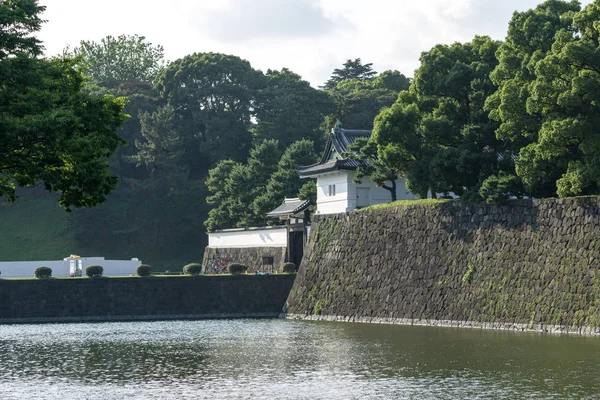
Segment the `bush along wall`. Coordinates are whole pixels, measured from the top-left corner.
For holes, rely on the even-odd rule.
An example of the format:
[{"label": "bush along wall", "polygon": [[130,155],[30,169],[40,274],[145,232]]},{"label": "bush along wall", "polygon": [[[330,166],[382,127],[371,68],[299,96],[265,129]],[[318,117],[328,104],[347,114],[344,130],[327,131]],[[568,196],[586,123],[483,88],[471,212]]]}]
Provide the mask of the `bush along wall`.
[{"label": "bush along wall", "polygon": [[377,208],[334,216],[316,216],[305,255],[288,301],[288,317],[297,318],[481,327],[507,329],[590,333],[600,333],[600,198],[579,198],[544,200],[516,200],[503,205],[469,204],[456,202]]}]

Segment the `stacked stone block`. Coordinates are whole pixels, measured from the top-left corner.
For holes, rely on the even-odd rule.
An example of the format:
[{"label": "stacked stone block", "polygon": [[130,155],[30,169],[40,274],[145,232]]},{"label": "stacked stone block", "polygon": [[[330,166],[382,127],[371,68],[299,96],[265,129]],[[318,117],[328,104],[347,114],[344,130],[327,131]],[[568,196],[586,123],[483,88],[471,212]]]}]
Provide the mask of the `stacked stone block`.
[{"label": "stacked stone block", "polygon": [[503,205],[471,204],[455,202],[421,205],[410,205],[368,210],[333,216],[317,216],[298,276],[288,300],[289,317],[462,326],[480,326],[515,329],[597,332],[600,322],[600,198],[545,200],[516,200]]}]

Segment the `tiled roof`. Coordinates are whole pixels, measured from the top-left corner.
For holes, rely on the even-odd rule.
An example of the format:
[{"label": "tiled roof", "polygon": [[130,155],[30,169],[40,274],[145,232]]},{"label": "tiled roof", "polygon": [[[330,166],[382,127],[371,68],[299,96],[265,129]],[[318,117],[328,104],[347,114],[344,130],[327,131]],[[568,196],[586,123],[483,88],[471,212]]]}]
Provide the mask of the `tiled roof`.
[{"label": "tiled roof", "polygon": [[298,171],[301,177],[308,177],[323,173],[339,170],[351,170],[355,169],[361,165],[361,161],[345,159],[332,160],[331,157],[334,152],[341,156],[348,151],[348,147],[358,138],[370,138],[371,134],[371,130],[354,130],[334,128],[330,134],[328,140],[323,156],[319,163],[309,166],[301,167]]},{"label": "tiled roof", "polygon": [[267,216],[274,216],[291,215],[303,211],[311,205],[311,200],[301,200],[297,198],[285,198],[282,204],[274,210],[268,213]]}]

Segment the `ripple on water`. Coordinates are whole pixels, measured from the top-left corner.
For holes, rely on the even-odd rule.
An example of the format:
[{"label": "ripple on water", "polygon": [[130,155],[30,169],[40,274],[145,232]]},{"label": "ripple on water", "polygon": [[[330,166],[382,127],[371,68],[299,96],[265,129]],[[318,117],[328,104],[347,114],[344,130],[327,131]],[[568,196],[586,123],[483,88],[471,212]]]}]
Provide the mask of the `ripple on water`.
[{"label": "ripple on water", "polygon": [[600,367],[600,339],[434,328],[276,320],[219,320],[84,324],[26,325],[0,326],[0,399],[153,399],[176,398],[354,399],[403,398],[418,399],[441,398],[594,398],[600,391],[600,384],[595,381]]}]

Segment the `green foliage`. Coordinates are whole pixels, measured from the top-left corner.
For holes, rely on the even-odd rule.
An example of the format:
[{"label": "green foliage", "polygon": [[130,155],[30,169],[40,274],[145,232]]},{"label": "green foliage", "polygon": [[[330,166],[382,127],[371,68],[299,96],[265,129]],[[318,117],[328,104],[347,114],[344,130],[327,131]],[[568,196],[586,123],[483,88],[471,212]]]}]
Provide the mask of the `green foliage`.
[{"label": "green foliage", "polygon": [[[587,34],[593,34],[594,29],[589,25],[577,23],[574,18],[580,8],[579,2],[573,1],[548,0],[533,9],[514,14],[510,22],[507,38],[497,52],[499,64],[491,74],[491,79],[498,87],[498,91],[487,99],[486,107],[490,112],[490,118],[500,123],[497,133],[498,138],[509,143],[513,154],[519,154],[516,164],[516,175],[522,179],[528,194],[539,197],[554,196],[557,192],[557,181],[563,177],[561,195],[590,193],[586,189],[593,190],[592,180],[588,181],[587,168],[576,162],[591,148],[584,145],[585,137],[593,138],[587,124],[596,118],[593,111],[593,94],[594,78],[587,80],[582,75],[596,76],[594,61],[593,39],[589,41],[585,38]],[[594,5],[587,8],[593,14]]]},{"label": "green foliage", "polygon": [[397,200],[397,188],[396,181],[399,177],[399,171],[394,164],[390,156],[391,152],[385,152],[379,153],[377,144],[364,138],[359,138],[352,143],[348,148],[349,152],[345,155],[350,159],[361,161],[361,165],[357,169],[353,179],[355,183],[361,183],[362,178],[367,177],[378,186],[390,192],[390,200],[393,202]]},{"label": "green foliage", "polygon": [[193,276],[197,276],[201,274],[202,272],[202,265],[197,263],[192,263],[184,266],[183,270],[184,274],[190,275]]},{"label": "green foliage", "polygon": [[250,63],[235,56],[213,53],[194,53],[171,63],[160,72],[155,82],[155,86],[163,100],[175,109],[177,124],[175,128],[182,136],[186,150],[184,158],[193,179],[200,179],[220,160],[230,158],[239,162],[246,158],[251,147],[252,137],[249,129],[252,125],[253,105],[257,92],[264,84],[264,75],[251,67]]},{"label": "green foliage", "polygon": [[314,315],[321,315],[322,310],[323,306],[323,300],[321,299],[319,299],[315,304],[313,311]]},{"label": "green foliage", "polygon": [[108,35],[99,42],[89,41],[81,41],[79,47],[75,48],[73,53],[81,58],[87,74],[100,86],[111,88],[125,82],[138,82],[151,84],[161,68],[165,65],[163,47],[159,45],[155,46],[145,40],[145,36],[131,35],[120,35],[116,37]]},{"label": "green foliage", "polygon": [[497,64],[495,53],[500,44],[487,37],[475,37],[471,42],[462,44],[438,45],[421,55],[421,63],[409,90],[401,92],[393,106],[381,112],[375,119],[372,140],[377,146],[377,159],[382,163],[381,172],[395,171],[406,178],[408,190],[424,198],[431,194],[453,192],[462,196],[468,192],[477,192],[484,179],[500,170],[512,171],[512,154],[506,154],[503,143],[495,137],[496,124],[490,121],[484,107],[485,100],[497,89],[488,76]]},{"label": "green foliage", "polygon": [[332,75],[322,88],[325,89],[331,89],[335,88],[337,84],[345,80],[350,80],[355,79],[360,81],[365,80],[372,80],[377,73],[372,70],[372,63],[362,64],[361,59],[358,58],[353,60],[349,59],[344,63],[342,69],[335,69],[332,74]]},{"label": "green foliage", "polygon": [[137,267],[136,272],[138,276],[143,277],[149,276],[152,274],[152,270],[150,265],[144,264],[142,264]]},{"label": "green foliage", "polygon": [[432,206],[448,202],[453,200],[445,199],[420,199],[416,200],[398,200],[394,202],[378,204],[367,207],[356,211],[357,212],[363,212],[371,210],[391,208],[395,207],[416,206]]},{"label": "green foliage", "polygon": [[317,199],[317,188],[315,180],[309,180],[303,184],[298,193],[298,198],[302,200],[310,200],[314,203],[316,203]]},{"label": "green foliage", "polygon": [[285,262],[283,266],[283,272],[286,273],[295,273],[297,270],[296,265],[292,262]]},{"label": "green foliage", "polygon": [[326,115],[333,113],[335,108],[333,103],[327,93],[313,88],[297,74],[285,68],[280,71],[268,70],[266,74],[266,84],[257,94],[254,106],[257,122],[252,131],[255,143],[271,139],[278,140],[280,149],[284,150],[297,141],[308,139],[317,144],[320,149],[324,143],[324,138],[322,124]]},{"label": "green foliage", "polygon": [[248,270],[248,266],[238,263],[232,263],[228,265],[228,269],[229,273],[233,275],[238,274],[243,274],[247,272]]},{"label": "green foliage", "polygon": [[268,180],[276,169],[279,156],[278,142],[274,140],[266,140],[254,147],[246,163],[242,164],[229,160],[220,161],[215,168],[209,171],[209,177],[206,182],[207,188],[210,194],[205,201],[213,207],[209,212],[205,225],[209,231],[222,228],[243,227],[260,225],[265,223],[265,215],[255,211],[251,205],[255,199],[265,192]]},{"label": "green foliage", "polygon": [[[277,169],[270,177],[265,189],[257,194],[252,204],[255,215],[263,217],[268,213],[277,207],[283,202],[284,198],[294,198],[299,196],[299,192],[306,183],[306,181],[300,179],[297,171],[300,166],[314,164],[317,160],[317,156],[315,152],[313,143],[308,138],[294,143],[287,149],[277,164]],[[316,198],[316,186],[315,188],[315,200]]]},{"label": "green foliage", "polygon": [[513,197],[521,197],[523,193],[523,189],[521,181],[515,176],[501,173],[497,175],[491,175],[483,182],[479,192],[482,199],[489,203],[499,203],[504,202]]},{"label": "green foliage", "polygon": [[52,269],[46,266],[41,266],[37,268],[36,268],[34,272],[34,276],[39,279],[46,279],[51,277],[52,275]]},{"label": "green foliage", "polygon": [[476,271],[474,264],[470,264],[469,263],[467,272],[463,275],[462,280],[463,284],[469,284],[472,282],[473,276]]},{"label": "green foliage", "polygon": [[75,60],[67,58],[40,59],[40,42],[29,35],[39,30],[41,21],[37,14],[44,10],[34,1],[21,0],[0,3],[0,18],[3,28],[0,35],[0,138],[0,196],[14,202],[16,196],[15,187],[33,186],[40,183],[48,190],[60,193],[59,202],[63,207],[90,207],[105,201],[107,195],[116,187],[117,177],[108,172],[108,159],[123,142],[116,132],[126,118],[123,112],[124,100],[109,96],[99,97],[86,94],[81,91],[84,80]]},{"label": "green foliage", "polygon": [[85,271],[86,275],[87,276],[91,278],[98,277],[102,277],[103,273],[103,267],[99,265],[89,265],[91,266],[86,267]]},{"label": "green foliage", "polygon": [[[344,126],[351,129],[372,129],[374,119],[381,110],[392,105],[398,97],[399,92],[408,89],[411,81],[398,71],[386,71],[372,79],[368,80],[350,79],[340,81],[337,85],[328,91],[336,105],[336,110],[335,117],[343,122]],[[334,118],[330,118],[327,127],[332,128]]]},{"label": "green foliage", "polygon": [[42,54],[42,46],[40,40],[31,35],[40,30],[43,21],[39,15],[45,11],[46,7],[39,5],[37,0],[13,0],[0,2],[0,24],[3,28],[0,32],[0,61],[10,57],[20,57],[24,54],[29,54],[35,57]]}]

